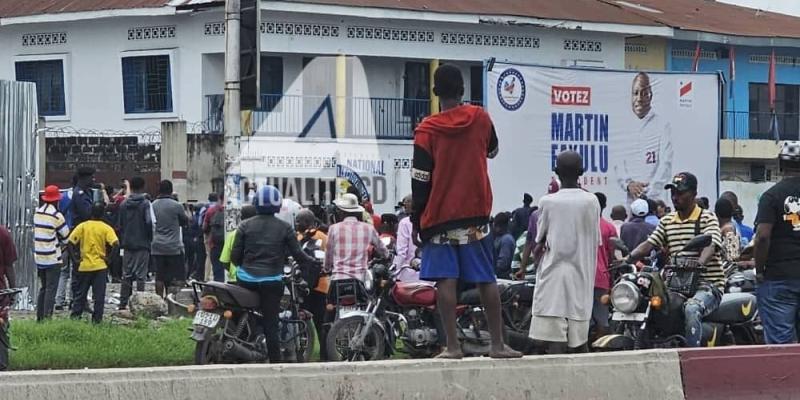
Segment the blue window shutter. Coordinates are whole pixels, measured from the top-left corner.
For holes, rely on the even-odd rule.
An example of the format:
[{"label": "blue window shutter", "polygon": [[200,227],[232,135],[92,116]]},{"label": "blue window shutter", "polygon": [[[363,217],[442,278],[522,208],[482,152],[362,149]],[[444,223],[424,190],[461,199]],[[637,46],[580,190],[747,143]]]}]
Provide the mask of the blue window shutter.
[{"label": "blue window shutter", "polygon": [[173,111],[171,84],[170,60],[168,55],[124,57],[122,63],[124,106],[125,114],[148,113],[164,113]]},{"label": "blue window shutter", "polygon": [[43,116],[66,116],[64,81],[63,64],[63,60],[42,60],[38,61],[21,61],[15,63],[16,80],[36,83],[37,99],[39,114]]}]

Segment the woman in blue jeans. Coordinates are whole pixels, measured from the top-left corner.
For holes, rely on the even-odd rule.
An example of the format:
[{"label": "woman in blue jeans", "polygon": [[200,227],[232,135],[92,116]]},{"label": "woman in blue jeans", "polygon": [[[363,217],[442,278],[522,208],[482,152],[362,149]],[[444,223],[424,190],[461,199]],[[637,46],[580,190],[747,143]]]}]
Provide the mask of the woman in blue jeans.
[{"label": "woman in blue jeans", "polygon": [[273,186],[260,187],[253,201],[258,215],[242,222],[237,230],[231,254],[231,262],[239,267],[237,274],[239,285],[259,294],[263,328],[266,338],[269,358],[271,363],[281,362],[279,334],[279,324],[280,302],[284,292],[283,273],[284,264],[289,254],[302,266],[316,261],[302,251],[293,228],[287,223],[279,219],[274,215],[280,211],[282,200],[280,192]]}]

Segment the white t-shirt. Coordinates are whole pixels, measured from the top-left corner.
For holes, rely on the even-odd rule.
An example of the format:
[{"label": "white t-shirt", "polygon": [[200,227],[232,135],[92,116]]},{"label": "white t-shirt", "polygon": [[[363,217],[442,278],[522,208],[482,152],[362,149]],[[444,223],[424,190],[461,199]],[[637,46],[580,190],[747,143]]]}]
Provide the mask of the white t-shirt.
[{"label": "white t-shirt", "polygon": [[560,317],[578,321],[590,320],[593,303],[593,293],[596,269],[596,253],[601,241],[599,226],[600,212],[599,202],[593,194],[580,189],[561,189],[559,192],[542,197],[539,203],[540,214],[538,222],[537,243],[545,240],[546,246],[545,252],[536,273],[536,284],[534,294],[533,315],[540,316]]}]

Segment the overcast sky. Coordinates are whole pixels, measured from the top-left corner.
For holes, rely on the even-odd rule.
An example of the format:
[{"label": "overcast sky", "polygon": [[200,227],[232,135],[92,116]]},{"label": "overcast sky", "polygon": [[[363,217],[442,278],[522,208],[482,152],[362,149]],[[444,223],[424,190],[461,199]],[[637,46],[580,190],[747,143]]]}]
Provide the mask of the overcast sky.
[{"label": "overcast sky", "polygon": [[794,0],[716,0],[720,2],[734,4],[742,6],[755,8],[797,16],[800,16],[800,1]]}]

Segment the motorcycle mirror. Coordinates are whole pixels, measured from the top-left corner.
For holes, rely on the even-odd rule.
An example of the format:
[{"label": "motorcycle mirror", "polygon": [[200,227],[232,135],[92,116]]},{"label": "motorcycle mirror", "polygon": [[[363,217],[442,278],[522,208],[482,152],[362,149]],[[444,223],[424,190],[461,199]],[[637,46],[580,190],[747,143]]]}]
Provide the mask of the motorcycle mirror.
[{"label": "motorcycle mirror", "polygon": [[682,251],[699,251],[711,245],[712,241],[712,236],[705,234],[694,237],[689,243],[687,243],[684,247]]},{"label": "motorcycle mirror", "polygon": [[616,250],[618,250],[623,253],[624,257],[630,254],[630,251],[623,241],[619,238],[615,237],[611,239],[612,244]]}]

